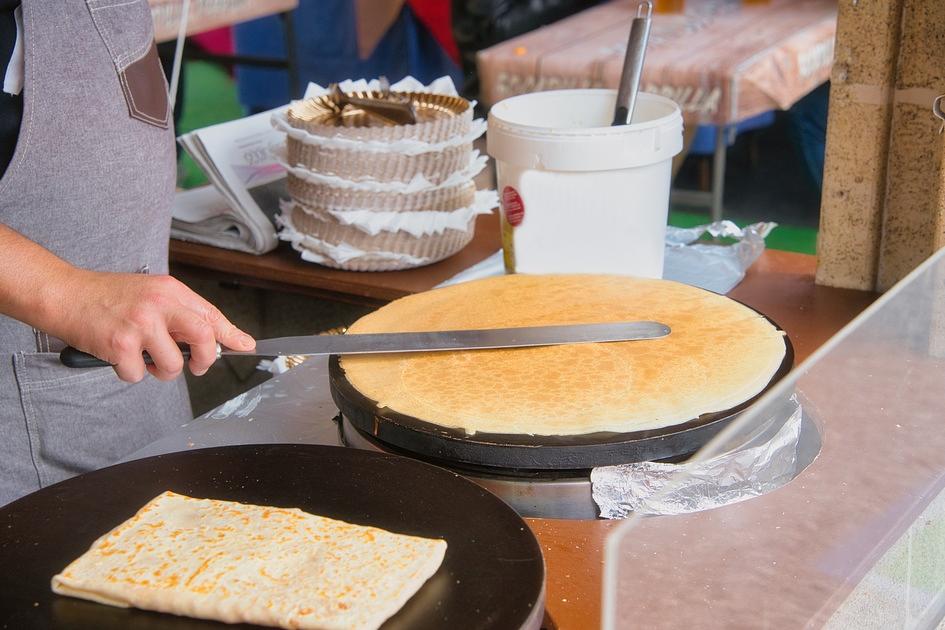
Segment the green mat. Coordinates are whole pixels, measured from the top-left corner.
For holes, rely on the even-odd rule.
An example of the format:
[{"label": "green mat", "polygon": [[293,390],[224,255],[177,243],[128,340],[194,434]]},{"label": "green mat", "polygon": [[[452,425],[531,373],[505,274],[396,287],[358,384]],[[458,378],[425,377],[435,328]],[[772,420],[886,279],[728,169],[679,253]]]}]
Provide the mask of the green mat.
[{"label": "green mat", "polygon": [[[238,101],[235,83],[226,71],[216,64],[202,61],[187,61],[184,66],[185,88],[181,121],[178,126],[178,134],[241,117],[244,113]],[[812,254],[816,252],[817,229],[796,227],[781,225],[766,238],[768,248]],[[189,156],[183,153],[179,167],[179,185],[184,188],[190,188],[208,183],[206,177]],[[670,210],[669,223],[674,226],[689,227],[709,222],[708,214],[678,210]],[[754,221],[737,221],[741,226]]]}]

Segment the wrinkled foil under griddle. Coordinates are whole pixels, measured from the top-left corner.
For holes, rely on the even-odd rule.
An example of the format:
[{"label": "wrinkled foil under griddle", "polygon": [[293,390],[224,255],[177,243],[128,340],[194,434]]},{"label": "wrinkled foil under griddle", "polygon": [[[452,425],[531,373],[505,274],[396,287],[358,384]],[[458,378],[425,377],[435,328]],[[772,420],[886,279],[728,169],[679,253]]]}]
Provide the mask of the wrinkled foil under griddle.
[{"label": "wrinkled foil under griddle", "polygon": [[792,396],[783,425],[771,439],[761,444],[745,446],[704,460],[673,464],[653,462],[643,462],[595,468],[591,474],[593,500],[599,507],[601,517],[611,519],[628,517],[632,512],[650,515],[670,515],[691,513],[723,506],[756,497],[781,487],[793,479],[808,462],[799,462],[797,454],[803,421],[802,407],[796,398]]}]

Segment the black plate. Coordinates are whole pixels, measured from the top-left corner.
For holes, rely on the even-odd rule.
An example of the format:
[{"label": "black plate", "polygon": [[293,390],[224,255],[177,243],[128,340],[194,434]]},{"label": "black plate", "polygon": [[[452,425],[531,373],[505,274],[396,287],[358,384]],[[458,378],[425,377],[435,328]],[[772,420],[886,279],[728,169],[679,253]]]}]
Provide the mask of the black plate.
[{"label": "black plate", "polygon": [[786,353],[779,368],[762,392],[742,404],[724,411],[704,414],[692,420],[661,429],[620,433],[600,432],[569,436],[477,433],[469,436],[463,430],[440,426],[384,408],[358,391],[348,380],[337,356],[331,356],[329,364],[331,396],[342,413],[357,429],[404,454],[412,453],[434,463],[467,465],[481,471],[492,470],[499,474],[510,472],[526,475],[542,471],[580,471],[596,467],[634,462],[664,460],[692,454],[708,442],[792,369],[794,361],[793,345],[785,334]]},{"label": "black plate", "polygon": [[448,547],[442,567],[383,628],[387,630],[457,627],[514,629],[540,616],[545,571],[539,545],[524,521],[504,503],[475,484],[445,470],[402,457],[338,447],[294,445],[224,447],[169,454],[126,463],[89,473],[38,491],[0,509],[0,629],[69,628],[175,630],[235,626],[144,611],[116,608],[52,594],[49,579],[89,548],[93,541],[134,514],[145,503],[166,489],[192,496],[296,508],[312,513],[407,534],[447,539]]}]

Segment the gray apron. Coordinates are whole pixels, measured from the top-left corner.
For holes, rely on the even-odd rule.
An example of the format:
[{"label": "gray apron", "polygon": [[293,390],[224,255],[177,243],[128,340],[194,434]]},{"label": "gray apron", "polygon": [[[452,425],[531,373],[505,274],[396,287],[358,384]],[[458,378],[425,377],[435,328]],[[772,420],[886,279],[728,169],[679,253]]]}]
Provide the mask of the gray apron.
[{"label": "gray apron", "polygon": [[[78,267],[111,272],[166,273],[171,204],[175,185],[175,151],[164,79],[154,45],[152,18],[147,0],[23,0],[25,71],[23,119],[13,159],[0,182],[0,221]],[[43,486],[114,462],[192,418],[183,379],[166,384],[148,376],[139,384],[122,383],[111,368],[72,370],[60,366],[57,359],[62,342],[15,320],[0,315],[0,505]]]}]

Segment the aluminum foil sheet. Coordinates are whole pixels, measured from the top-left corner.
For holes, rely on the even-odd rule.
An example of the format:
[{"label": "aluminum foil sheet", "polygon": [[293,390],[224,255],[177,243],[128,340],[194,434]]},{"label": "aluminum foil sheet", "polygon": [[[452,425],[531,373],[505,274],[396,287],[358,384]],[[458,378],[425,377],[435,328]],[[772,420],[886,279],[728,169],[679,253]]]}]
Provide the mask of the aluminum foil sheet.
[{"label": "aluminum foil sheet", "polygon": [[[696,286],[725,295],[743,279],[746,271],[761,255],[765,248],[765,238],[778,224],[771,222],[757,223],[741,228],[728,219],[691,228],[667,227],[663,278]],[[696,242],[705,234],[717,238],[728,238],[737,241],[729,245]]]},{"label": "aluminum foil sheet", "polygon": [[798,474],[798,446],[803,420],[802,408],[796,398],[791,398],[787,420],[772,438],[760,444],[752,444],[700,461],[675,464],[644,462],[596,468],[591,473],[592,493],[602,518],[614,519],[627,517],[632,512],[649,515],[671,515],[691,513],[723,506],[759,496],[785,485]]}]

